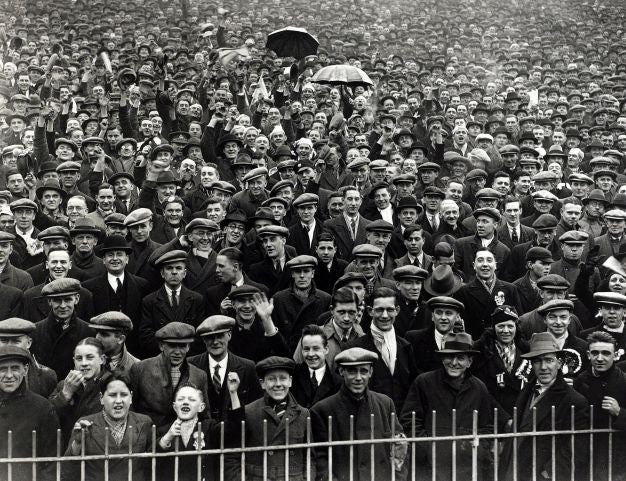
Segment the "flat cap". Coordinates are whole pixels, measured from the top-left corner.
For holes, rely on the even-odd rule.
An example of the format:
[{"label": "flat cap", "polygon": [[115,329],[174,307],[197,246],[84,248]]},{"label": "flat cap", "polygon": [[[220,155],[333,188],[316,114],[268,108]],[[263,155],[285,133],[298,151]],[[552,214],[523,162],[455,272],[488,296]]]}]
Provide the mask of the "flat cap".
[{"label": "flat cap", "polygon": [[482,188],[476,192],[475,197],[478,199],[488,199],[499,200],[502,196],[502,194],[494,189],[490,188]]},{"label": "flat cap", "polygon": [[542,214],[532,223],[532,227],[537,230],[548,230],[555,229],[558,224],[558,219],[551,214]]},{"label": "flat cap", "polygon": [[360,157],[352,161],[347,165],[347,169],[352,170],[356,169],[363,166],[369,166],[370,160],[364,157]]},{"label": "flat cap", "polygon": [[570,282],[563,277],[559,275],[555,274],[549,274],[542,277],[537,281],[537,285],[540,289],[563,290],[567,290],[571,286]]},{"label": "flat cap", "polygon": [[561,235],[558,240],[563,243],[576,244],[583,244],[587,243],[589,238],[589,234],[583,231],[570,230]]},{"label": "flat cap", "polygon": [[300,255],[293,258],[286,262],[286,266],[292,269],[295,269],[305,267],[310,267],[315,268],[318,264],[317,258],[309,255]]},{"label": "flat cap", "polygon": [[0,321],[0,337],[15,337],[23,335],[30,335],[36,328],[35,323],[24,319],[15,317],[11,317]]},{"label": "flat cap", "polygon": [[135,210],[134,210],[129,214],[125,217],[127,218],[123,221],[125,226],[129,227],[148,221],[152,220],[152,216],[153,214],[151,210],[146,208],[140,208]]},{"label": "flat cap", "polygon": [[215,222],[209,219],[203,218],[193,218],[187,225],[185,229],[186,232],[189,233],[196,229],[206,229],[215,232],[219,231],[220,229],[219,225]]},{"label": "flat cap", "polygon": [[507,144],[505,145],[499,149],[499,153],[502,155],[513,154],[518,154],[520,153],[520,149],[517,145],[511,144]]},{"label": "flat cap", "polygon": [[315,194],[309,193],[303,193],[294,200],[292,204],[294,208],[295,208],[307,205],[319,205],[319,196]]},{"label": "flat cap", "polygon": [[206,318],[196,329],[196,335],[203,336],[213,335],[230,331],[235,326],[236,322],[234,318],[222,315],[214,315]]},{"label": "flat cap", "polygon": [[451,297],[445,296],[437,296],[430,298],[427,302],[428,307],[432,310],[437,307],[448,307],[456,310],[460,312],[464,311],[464,304],[461,302]]},{"label": "flat cap", "polygon": [[606,212],[605,212],[603,217],[606,219],[622,220],[626,220],[626,212],[620,209],[612,209]]},{"label": "flat cap", "polygon": [[37,234],[37,239],[41,241],[46,241],[58,239],[65,239],[69,241],[70,237],[70,233],[68,229],[64,227],[60,226],[53,226],[43,230]]},{"label": "flat cap", "polygon": [[390,223],[381,219],[376,219],[378,220],[373,221],[365,227],[366,232],[375,232],[392,233],[395,227]]},{"label": "flat cap", "polygon": [[190,343],[194,341],[195,330],[192,325],[180,322],[170,322],[156,332],[155,337],[160,341],[171,343]]},{"label": "flat cap", "polygon": [[369,350],[358,347],[354,347],[345,350],[337,354],[334,359],[336,365],[341,366],[352,366],[366,364],[372,364],[378,360],[378,354]]},{"label": "flat cap", "polygon": [[244,285],[237,287],[230,292],[228,297],[232,300],[242,297],[246,297],[261,293],[260,289],[254,286],[244,284]]},{"label": "flat cap", "polygon": [[548,249],[541,247],[531,247],[526,253],[525,260],[528,262],[534,262],[538,260],[549,262],[554,262],[554,259],[552,258],[552,254]]},{"label": "flat cap", "polygon": [[126,218],[127,217],[123,214],[114,212],[107,215],[104,219],[104,223],[107,225],[116,225],[125,226],[124,222]]},{"label": "flat cap", "polygon": [[169,152],[172,156],[174,153],[174,147],[169,144],[160,144],[151,150],[149,154],[150,158],[150,160],[155,160],[158,153],[163,152]]},{"label": "flat cap", "polygon": [[626,308],[626,297],[625,295],[613,292],[597,292],[593,294],[593,296],[595,301],[599,304],[608,304],[621,306]]},{"label": "flat cap", "polygon": [[587,175],[582,173],[571,173],[568,177],[569,182],[584,182],[590,184],[590,185],[594,183],[593,179]]},{"label": "flat cap", "polygon": [[531,194],[534,200],[543,200],[548,201],[555,202],[558,200],[557,196],[550,192],[546,190],[540,190]]},{"label": "flat cap", "polygon": [[125,313],[118,311],[108,311],[91,318],[90,323],[90,327],[97,330],[118,331],[130,331],[134,328],[131,320]]},{"label": "flat cap", "polygon": [[56,167],[56,172],[71,171],[80,171],[81,166],[78,162],[72,161],[65,161],[67,162],[63,162]]},{"label": "flat cap", "polygon": [[228,182],[220,180],[217,181],[214,181],[211,186],[211,190],[216,190],[227,193],[231,195],[233,195],[237,192],[235,186]]},{"label": "flat cap", "polygon": [[80,293],[79,292],[81,288],[81,284],[78,280],[71,278],[61,278],[52,281],[44,286],[41,292],[41,295],[47,297],[55,297],[68,295]]},{"label": "flat cap", "polygon": [[465,179],[468,181],[480,178],[487,179],[488,175],[487,172],[482,169],[473,169],[466,175]]},{"label": "flat cap", "polygon": [[15,239],[15,235],[8,232],[0,231],[0,242],[13,242]]},{"label": "flat cap", "polygon": [[263,378],[265,374],[273,370],[282,370],[286,371],[291,374],[294,372],[296,366],[295,361],[289,358],[285,357],[275,356],[271,356],[260,361],[256,363],[256,371],[259,378]]},{"label": "flat cap", "polygon": [[418,173],[421,170],[434,170],[438,172],[440,171],[441,167],[439,164],[432,162],[425,162],[417,166]]},{"label": "flat cap", "polygon": [[396,185],[400,183],[407,183],[414,184],[416,181],[416,176],[413,174],[403,174],[395,176],[392,180],[392,184]]},{"label": "flat cap", "polygon": [[389,184],[385,181],[380,181],[382,182],[378,182],[373,185],[372,186],[368,195],[369,199],[374,199],[376,192],[381,189],[385,189],[389,190]]},{"label": "flat cap", "polygon": [[384,169],[389,165],[388,161],[387,161],[383,159],[378,159],[371,161],[369,165],[371,170],[377,170]]},{"label": "flat cap", "polygon": [[269,175],[268,174],[268,172],[267,168],[263,167],[258,167],[251,170],[246,174],[244,176],[242,180],[245,182],[247,182],[256,178]]},{"label": "flat cap", "polygon": [[441,189],[435,186],[429,186],[424,189],[423,194],[424,197],[429,196],[435,197],[439,197],[443,199],[445,198],[445,192]]},{"label": "flat cap", "polygon": [[352,255],[356,257],[366,258],[370,258],[374,257],[378,258],[382,257],[383,251],[379,248],[373,245],[369,244],[361,244],[354,247],[352,251]]},{"label": "flat cap", "polygon": [[273,225],[269,225],[263,227],[258,230],[257,235],[259,237],[275,235],[287,238],[289,234],[289,230],[285,227]]},{"label": "flat cap", "polygon": [[38,211],[38,206],[34,201],[25,198],[21,198],[10,203],[9,206],[13,212],[18,209],[30,209],[36,212]]},{"label": "flat cap", "polygon": [[0,361],[4,361],[12,359],[23,361],[25,363],[30,363],[32,359],[30,354],[27,350],[17,346],[13,345],[0,345]]},{"label": "flat cap", "polygon": [[177,262],[186,262],[188,257],[186,252],[182,250],[173,250],[165,253],[157,258],[155,262],[155,266],[160,267],[169,264]]},{"label": "flat cap", "polygon": [[548,181],[552,182],[558,180],[557,174],[551,171],[542,171],[533,175],[532,180],[535,181]]},{"label": "flat cap", "polygon": [[544,315],[551,311],[562,309],[566,309],[570,311],[574,311],[574,306],[573,302],[567,299],[553,299],[537,308],[537,312],[542,315]]},{"label": "flat cap", "polygon": [[393,276],[394,280],[399,281],[407,279],[411,279],[423,281],[428,277],[428,271],[413,265],[406,265],[393,269]]},{"label": "flat cap", "polygon": [[476,219],[480,216],[487,216],[493,219],[497,222],[499,222],[501,218],[500,212],[496,209],[492,207],[485,207],[474,210],[473,215]]},{"label": "flat cap", "polygon": [[364,274],[357,272],[347,272],[338,279],[335,283],[333,287],[333,292],[340,288],[344,287],[353,282],[360,282],[366,288],[368,281]]},{"label": "flat cap", "polygon": [[[65,138],[59,138],[55,140],[54,144],[54,148],[56,149],[61,145],[66,145],[70,147],[74,152],[78,152],[78,145],[72,140]],[[59,171],[58,168],[57,171]]]}]

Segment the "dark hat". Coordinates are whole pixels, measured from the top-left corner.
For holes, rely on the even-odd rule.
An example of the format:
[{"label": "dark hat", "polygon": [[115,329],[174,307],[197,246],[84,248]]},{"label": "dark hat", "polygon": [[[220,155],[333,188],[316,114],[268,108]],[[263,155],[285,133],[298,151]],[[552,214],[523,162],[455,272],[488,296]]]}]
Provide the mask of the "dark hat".
[{"label": "dark hat", "polygon": [[463,303],[451,297],[445,296],[436,296],[429,299],[426,303],[431,310],[433,310],[437,307],[446,307],[454,309],[459,312],[463,312],[465,307]]},{"label": "dark hat", "polygon": [[482,178],[487,179],[488,176],[487,172],[482,169],[473,169],[466,175],[465,179],[468,181],[478,178]]},{"label": "dark hat", "polygon": [[28,351],[20,347],[13,345],[0,345],[0,362],[12,359],[18,360],[24,362],[25,364],[31,362],[32,358]]},{"label": "dark hat", "polygon": [[209,219],[203,218],[195,218],[187,224],[185,230],[188,233],[192,232],[195,229],[206,229],[215,232],[219,231],[220,229],[219,225],[213,221]]},{"label": "dark hat", "polygon": [[376,192],[381,189],[385,189],[389,190],[389,184],[384,181],[380,181],[382,182],[378,182],[373,185],[372,186],[368,196],[370,199],[374,199]]},{"label": "dark hat", "polygon": [[268,172],[267,168],[263,167],[258,167],[253,169],[246,174],[244,176],[242,180],[245,182],[247,182],[256,178],[260,177],[264,177],[268,176]]},{"label": "dark hat", "polygon": [[154,263],[156,267],[160,267],[165,265],[180,262],[186,263],[188,256],[186,252],[182,250],[173,250],[165,253],[160,256],[156,259]]},{"label": "dark hat", "polygon": [[152,216],[153,214],[151,210],[146,208],[140,208],[135,210],[134,210],[129,214],[126,217],[124,221],[124,226],[130,227],[144,222],[152,220]]},{"label": "dark hat", "polygon": [[173,184],[178,185],[180,182],[180,180],[173,171],[169,170],[168,171],[164,171],[159,174],[156,181],[156,184]]},{"label": "dark hat", "polygon": [[568,177],[568,179],[570,183],[575,181],[588,183],[590,185],[594,183],[593,179],[587,175],[582,173],[571,173]]},{"label": "dark hat", "polygon": [[537,281],[537,286],[541,289],[566,290],[570,288],[571,284],[563,277],[559,275],[555,274],[549,274],[542,277]]},{"label": "dark hat", "polygon": [[202,337],[231,331],[234,326],[235,326],[236,322],[232,317],[221,315],[214,315],[206,318],[196,329],[196,335]]},{"label": "dark hat", "polygon": [[459,289],[463,283],[462,280],[459,276],[455,275],[450,265],[438,265],[433,271],[429,277],[424,281],[424,290],[429,294],[433,296],[447,296],[451,295]]},{"label": "dark hat", "polygon": [[423,208],[417,201],[414,196],[406,196],[399,199],[394,209],[394,213],[398,213],[402,210],[408,208],[412,208],[417,210],[418,215],[423,212]]},{"label": "dark hat", "polygon": [[0,337],[16,337],[24,335],[31,335],[35,331],[36,327],[35,323],[24,319],[15,317],[11,317],[0,321]]},{"label": "dark hat", "polygon": [[492,207],[484,207],[482,208],[476,209],[473,213],[473,215],[477,220],[479,216],[487,216],[493,219],[497,222],[499,222],[501,218],[501,216],[500,212],[496,209]]},{"label": "dark hat", "polygon": [[417,166],[418,173],[421,170],[434,170],[438,172],[441,170],[441,166],[439,164],[432,162],[425,162]]},{"label": "dark hat", "polygon": [[123,236],[116,234],[105,237],[99,252],[103,254],[110,251],[122,251],[128,254],[133,251],[132,249],[127,241]]},{"label": "dark hat", "polygon": [[72,161],[67,161],[61,163],[57,165],[56,170],[56,172],[60,173],[61,172],[80,171],[81,166],[78,162]]},{"label": "dark hat", "polygon": [[310,267],[315,268],[318,264],[317,258],[309,255],[300,255],[293,258],[286,262],[286,266],[294,270],[303,267]]},{"label": "dark hat", "polygon": [[548,230],[555,229],[558,224],[556,217],[551,214],[542,214],[532,223],[532,227],[537,230]]},{"label": "dark hat", "polygon": [[127,332],[132,331],[133,327],[131,319],[125,314],[119,311],[106,311],[94,317],[92,317],[89,324],[92,329],[111,331],[120,331]]},{"label": "dark hat", "polygon": [[395,185],[404,182],[408,183],[413,184],[416,182],[416,178],[414,174],[401,174],[396,176],[392,179],[392,183]]},{"label": "dark hat", "polygon": [[[57,149],[59,145],[63,145],[64,144],[69,146],[75,153],[78,152],[78,145],[72,140],[65,138],[60,138],[56,139],[54,143],[54,148]],[[64,169],[67,170],[69,169]]]},{"label": "dark hat", "polygon": [[233,135],[231,134],[225,134],[220,140],[217,146],[217,151],[220,152],[222,151],[225,144],[229,142],[233,142],[235,143],[242,149],[243,145],[242,141]]},{"label": "dark hat", "polygon": [[44,297],[56,297],[80,293],[81,285],[80,281],[72,278],[62,278],[51,281],[42,288],[41,295]]},{"label": "dark hat", "polygon": [[261,293],[260,289],[254,286],[244,284],[244,285],[237,287],[231,291],[228,296],[230,300],[234,300],[241,297],[246,297]]},{"label": "dark hat", "polygon": [[538,307],[537,310],[538,313],[545,316],[549,312],[556,310],[565,309],[572,311],[574,310],[574,306],[573,302],[567,299],[553,299]]},{"label": "dark hat", "polygon": [[362,273],[358,272],[347,272],[338,279],[335,283],[333,287],[333,291],[335,291],[342,287],[344,287],[348,284],[355,281],[361,282],[364,287],[366,287],[368,282],[366,277]]},{"label": "dark hat", "polygon": [[13,242],[15,239],[15,235],[12,234],[8,232],[0,231],[0,242]]},{"label": "dark hat", "polygon": [[48,179],[44,184],[36,189],[36,197],[41,200],[44,191],[48,190],[52,190],[58,193],[63,200],[68,196],[67,192],[62,189],[57,179]]},{"label": "dark hat", "polygon": [[253,222],[256,220],[266,220],[270,221],[278,227],[279,223],[274,217],[272,212],[270,208],[266,207],[259,207],[256,211],[254,216],[250,217],[250,221]]},{"label": "dark hat", "polygon": [[118,172],[109,177],[108,182],[109,184],[114,185],[116,181],[122,178],[126,178],[127,179],[133,184],[135,184],[135,179],[133,175],[127,172]]},{"label": "dark hat", "polygon": [[593,200],[605,203],[605,204],[609,204],[609,202],[606,198],[602,190],[598,189],[593,189],[586,198],[582,199],[582,203],[585,205],[589,202]]},{"label": "dark hat", "polygon": [[593,294],[594,299],[598,304],[609,305],[617,305],[622,307],[626,307],[626,296],[618,293],[612,292],[598,292]]},{"label": "dark hat", "polygon": [[319,196],[315,194],[309,193],[303,193],[296,198],[293,202],[293,207],[296,208],[301,206],[310,205],[319,205]]},{"label": "dark hat", "polygon": [[406,265],[393,269],[393,277],[395,281],[399,281],[407,279],[411,280],[415,280],[424,281],[428,276],[428,271],[413,265]]},{"label": "dark hat", "polygon": [[365,227],[366,232],[373,232],[392,233],[394,229],[394,225],[390,223],[381,219],[376,220],[371,222]]},{"label": "dark hat", "polygon": [[275,196],[278,190],[283,189],[281,188],[290,187],[292,190],[294,187],[293,183],[289,180],[285,179],[286,180],[281,180],[277,182],[272,187],[270,191],[270,196]]},{"label": "dark hat", "polygon": [[350,162],[346,167],[349,170],[353,170],[358,168],[362,166],[369,166],[370,162],[370,160],[365,157],[359,157]]},{"label": "dark hat", "polygon": [[70,234],[72,237],[79,234],[86,234],[84,233],[92,234],[98,237],[98,236],[102,235],[102,230],[97,227],[93,219],[86,217],[81,217],[76,220],[74,228],[70,229]]},{"label": "dark hat", "polygon": [[156,159],[156,155],[160,152],[168,152],[172,155],[174,155],[174,147],[169,144],[160,144],[151,150],[149,154],[150,158],[150,160],[154,160]]},{"label": "dark hat", "polygon": [[490,188],[482,188],[476,192],[475,197],[478,199],[486,199],[499,200],[502,196],[502,194],[494,189]]},{"label": "dark hat", "polygon": [[290,375],[294,372],[296,365],[292,359],[284,357],[275,356],[271,356],[260,361],[256,365],[256,371],[259,378],[263,378],[268,372],[275,370],[282,370],[287,371]]},{"label": "dark hat", "polygon": [[445,193],[440,188],[433,186],[429,186],[424,189],[423,194],[424,198],[426,196],[439,197],[442,199],[446,198],[445,197]]},{"label": "dark hat", "polygon": [[40,178],[46,173],[52,172],[56,172],[57,167],[58,163],[54,161],[46,161],[41,163],[39,169],[37,173],[37,177]]},{"label": "dark hat", "polygon": [[554,259],[552,258],[552,254],[549,250],[542,247],[531,247],[526,253],[525,261],[530,262],[534,262],[538,260],[549,262],[554,262]]},{"label": "dark hat", "polygon": [[284,227],[275,225],[270,225],[262,227],[257,233],[257,236],[260,237],[266,236],[275,235],[283,237],[288,237],[289,233],[288,229]]},{"label": "dark hat", "polygon": [[472,350],[473,342],[471,335],[464,332],[460,332],[458,333],[448,333],[443,340],[443,348],[435,352],[439,355],[456,354],[479,354],[480,351]]},{"label": "dark hat", "polygon": [[25,198],[21,198],[14,201],[9,204],[10,209],[14,212],[18,209],[29,209],[34,210],[36,213],[38,210],[37,204],[33,201],[29,199]]},{"label": "dark hat", "polygon": [[64,227],[60,226],[52,226],[42,231],[37,234],[37,239],[44,242],[50,240],[59,239],[63,239],[70,240],[70,233],[68,229]]},{"label": "dark hat", "polygon": [[530,340],[530,352],[521,355],[522,358],[528,359],[551,353],[559,353],[561,351],[554,336],[549,332],[542,332],[538,333],[533,333]]},{"label": "dark hat", "polygon": [[195,333],[195,330],[193,326],[189,324],[181,322],[170,322],[156,332],[155,336],[159,341],[171,343],[184,344],[188,344],[193,342]]},{"label": "dark hat", "polygon": [[236,189],[231,183],[224,181],[219,180],[212,182],[212,183],[210,187],[213,191],[217,190],[228,194],[232,196],[236,193]]},{"label": "dark hat", "polygon": [[358,347],[354,347],[345,350],[337,354],[334,359],[336,366],[353,366],[367,364],[372,364],[378,360],[378,354],[363,348]]},{"label": "dark hat", "polygon": [[248,220],[246,215],[243,211],[239,209],[235,209],[227,214],[224,218],[220,223],[220,227],[223,229],[225,227],[231,222],[236,222],[246,225]]},{"label": "dark hat", "polygon": [[502,322],[513,321],[517,323],[519,317],[515,308],[511,306],[507,305],[502,305],[497,307],[491,315],[491,325],[494,326]]}]

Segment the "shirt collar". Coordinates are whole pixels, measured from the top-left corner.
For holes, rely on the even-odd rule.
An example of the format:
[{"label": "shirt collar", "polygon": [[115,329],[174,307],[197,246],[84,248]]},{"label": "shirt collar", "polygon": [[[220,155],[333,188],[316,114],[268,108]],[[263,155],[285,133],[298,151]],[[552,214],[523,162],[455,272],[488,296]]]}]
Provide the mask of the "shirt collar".
[{"label": "shirt collar", "polygon": [[[219,362],[212,358],[212,356],[208,355],[209,367],[211,373],[214,371],[215,367],[218,363]],[[228,352],[225,357],[220,361],[219,360],[220,369],[225,369],[227,365],[228,361]]]}]

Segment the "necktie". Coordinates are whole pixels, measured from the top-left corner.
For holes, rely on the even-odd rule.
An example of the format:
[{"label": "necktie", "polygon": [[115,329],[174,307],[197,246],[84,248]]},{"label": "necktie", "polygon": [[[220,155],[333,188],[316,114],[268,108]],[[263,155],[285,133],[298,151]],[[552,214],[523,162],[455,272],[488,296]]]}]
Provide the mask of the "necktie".
[{"label": "necktie", "polygon": [[274,409],[275,412],[279,418],[282,418],[286,411],[287,404],[287,400],[283,400],[275,404]]},{"label": "necktie", "polygon": [[119,277],[117,278],[116,279],[117,283],[116,294],[121,294],[122,284],[122,283]]},{"label": "necktie", "polygon": [[313,392],[315,392],[319,386],[315,373],[313,370],[310,380],[311,378],[311,383]]},{"label": "necktie", "polygon": [[172,292],[172,306],[175,310],[178,306],[177,292],[174,289]]},{"label": "necktie", "polygon": [[303,224],[303,228],[308,232],[310,231],[311,227],[311,226],[307,224]]},{"label": "necktie", "polygon": [[413,262],[413,265],[417,267],[421,267],[421,266],[420,262],[418,258],[415,258]]},{"label": "necktie", "polygon": [[352,218],[350,222],[350,224],[352,240],[355,240],[356,238],[356,219],[354,218]]},{"label": "necktie", "polygon": [[371,296],[373,293],[374,287],[374,283],[372,282],[368,282],[366,288],[366,292],[368,297],[372,297]]},{"label": "necktie", "polygon": [[348,342],[348,336],[343,336],[342,339],[342,343],[345,344]]},{"label": "necktie", "polygon": [[127,214],[129,211],[129,200],[125,200],[123,201]]},{"label": "necktie", "polygon": [[275,268],[278,275],[281,275],[282,273],[282,267],[280,261],[279,261],[275,263]]},{"label": "necktie", "polygon": [[220,365],[216,363],[213,374],[212,379],[213,384],[215,389],[217,393],[220,393],[222,385],[222,382],[221,377],[219,373]]},{"label": "necktie", "polygon": [[517,234],[517,230],[516,229],[512,229],[511,235],[511,239],[513,243],[517,244],[519,242],[519,238]]},{"label": "necktie", "polygon": [[432,226],[434,231],[437,231],[439,226],[439,221],[437,217],[437,215],[433,215],[432,218]]},{"label": "necktie", "polygon": [[532,407],[535,405],[541,393],[541,388],[539,384],[536,384],[533,389],[533,394],[531,406]]}]

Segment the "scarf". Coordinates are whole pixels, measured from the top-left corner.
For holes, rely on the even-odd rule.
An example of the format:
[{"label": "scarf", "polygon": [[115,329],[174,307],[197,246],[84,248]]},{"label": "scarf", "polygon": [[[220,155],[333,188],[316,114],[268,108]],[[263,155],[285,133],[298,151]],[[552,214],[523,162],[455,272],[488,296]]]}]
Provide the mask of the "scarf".
[{"label": "scarf", "polygon": [[370,330],[376,347],[381,353],[383,360],[389,369],[392,375],[394,374],[397,352],[397,344],[395,335],[395,331],[393,327],[388,331],[381,331],[373,322],[370,327]]},{"label": "scarf", "polygon": [[121,421],[114,420],[108,416],[104,410],[102,412],[105,421],[108,427],[117,447],[121,445],[126,430],[127,420],[127,416]]}]

